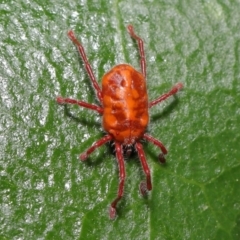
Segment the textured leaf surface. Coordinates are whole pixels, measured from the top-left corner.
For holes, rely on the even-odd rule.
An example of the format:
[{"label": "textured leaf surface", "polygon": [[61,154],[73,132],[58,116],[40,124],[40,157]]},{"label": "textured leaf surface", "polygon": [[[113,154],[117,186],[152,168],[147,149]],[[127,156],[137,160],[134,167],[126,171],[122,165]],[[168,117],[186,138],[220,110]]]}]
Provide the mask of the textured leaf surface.
[{"label": "textured leaf surface", "polygon": [[[62,1],[58,0],[16,1],[0,1],[0,152],[0,239],[187,239],[240,239],[240,152],[239,148],[240,136],[239,132],[240,114],[240,32],[239,28],[240,16],[240,1],[187,1],[161,0],[143,1],[139,0],[121,1]],[[148,84],[150,100],[165,92],[176,82],[184,82],[185,89],[178,96],[151,110],[151,121],[148,131],[163,142],[169,150],[165,167],[157,162],[158,149],[149,144],[144,146],[152,174],[153,182],[153,190],[147,199],[142,199],[138,192],[138,185],[144,176],[137,158],[132,158],[126,161],[127,175],[125,197],[118,206],[119,217],[114,221],[108,220],[108,206],[117,193],[118,175],[117,166],[109,147],[105,146],[100,149],[84,164],[78,162],[78,154],[102,136],[100,117],[93,112],[74,107],[65,109],[54,102],[57,95],[70,96],[94,103],[95,98],[88,78],[74,48],[66,35],[67,30],[73,29],[83,44],[98,79],[115,64],[127,62],[139,69],[139,64],[136,45],[128,35],[125,27],[129,23],[133,24],[138,34],[144,39],[147,60]]]}]

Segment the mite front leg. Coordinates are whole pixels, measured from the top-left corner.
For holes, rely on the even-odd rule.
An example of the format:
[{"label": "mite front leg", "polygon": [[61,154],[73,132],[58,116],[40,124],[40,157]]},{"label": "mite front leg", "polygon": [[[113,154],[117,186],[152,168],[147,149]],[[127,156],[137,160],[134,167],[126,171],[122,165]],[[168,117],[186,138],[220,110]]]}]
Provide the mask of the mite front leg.
[{"label": "mite front leg", "polygon": [[145,79],[146,77],[146,62],[144,49],[144,45],[143,41],[140,37],[135,34],[134,29],[132,25],[128,25],[127,28],[131,37],[135,39],[137,42],[140,56],[140,60],[141,70],[144,77]]},{"label": "mite front leg", "polygon": [[73,43],[74,43],[77,48],[80,55],[84,63],[85,67],[86,70],[89,76],[93,86],[96,92],[97,97],[101,104],[102,104],[102,92],[100,88],[98,83],[97,82],[94,74],[90,64],[89,63],[87,57],[85,53],[85,51],[82,45],[77,39],[73,31],[71,29],[68,33],[68,36]]},{"label": "mite front leg", "polygon": [[120,143],[116,142],[115,141],[116,157],[118,162],[119,172],[119,179],[120,177],[119,184],[118,192],[117,196],[113,202],[111,203],[109,211],[109,215],[110,219],[115,219],[116,215],[116,206],[118,202],[119,202],[123,195],[124,190],[125,174],[124,157],[123,159],[122,147]]}]

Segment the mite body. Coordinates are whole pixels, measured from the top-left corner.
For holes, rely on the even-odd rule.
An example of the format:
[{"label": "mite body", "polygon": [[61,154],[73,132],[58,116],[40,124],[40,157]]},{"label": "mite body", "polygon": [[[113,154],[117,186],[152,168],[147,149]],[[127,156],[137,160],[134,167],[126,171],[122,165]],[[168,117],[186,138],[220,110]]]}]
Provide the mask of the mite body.
[{"label": "mite body", "polygon": [[104,76],[102,82],[103,108],[103,128],[113,136],[114,140],[126,145],[134,144],[137,140],[141,139],[145,131],[148,124],[149,115],[148,114],[148,99],[146,86],[146,82],[142,74],[135,70],[132,66],[125,64],[121,64],[116,66],[106,74]]},{"label": "mite body", "polygon": [[131,66],[127,64],[120,64],[114,67],[102,77],[102,90],[96,80],[91,67],[88,61],[83,47],[77,39],[72,31],[68,31],[68,36],[77,48],[96,93],[100,105],[91,104],[83,101],[69,98],[57,97],[56,100],[59,104],[74,104],[93,110],[102,115],[102,125],[107,134],[93,144],[93,145],[80,155],[80,160],[85,161],[89,155],[97,148],[110,141],[114,141],[119,170],[119,186],[117,196],[112,202],[109,209],[109,215],[112,220],[116,217],[116,208],[117,204],[122,197],[124,192],[125,172],[123,153],[124,148],[128,154],[131,151],[132,147],[137,151],[142,167],[146,176],[146,181],[140,182],[140,192],[143,196],[152,189],[150,170],[148,166],[141,142],[140,141],[144,139],[152,143],[161,149],[162,154],[159,154],[159,161],[163,163],[165,160],[164,155],[167,155],[167,150],[161,142],[145,132],[149,121],[149,109],[155,105],[163,101],[169,97],[175,94],[183,87],[182,83],[178,83],[173,86],[171,90],[152,101],[148,102],[148,97],[146,85],[146,63],[142,39],[135,34],[133,27],[130,24],[127,28],[131,37],[137,41],[140,57],[141,72],[139,72]]}]

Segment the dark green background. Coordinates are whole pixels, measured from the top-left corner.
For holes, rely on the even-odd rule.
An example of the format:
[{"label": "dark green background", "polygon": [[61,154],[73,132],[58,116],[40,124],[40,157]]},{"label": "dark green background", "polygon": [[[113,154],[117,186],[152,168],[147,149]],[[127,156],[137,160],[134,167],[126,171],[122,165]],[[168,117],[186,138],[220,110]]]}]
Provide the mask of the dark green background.
[{"label": "dark green background", "polygon": [[[0,178],[0,239],[152,239],[219,239],[240,239],[240,101],[240,1],[214,0],[205,1],[177,0],[153,0],[103,1],[21,0],[9,1],[0,0]],[[103,74],[116,64],[126,62],[139,69],[139,62],[137,48],[124,27],[129,23],[133,24],[137,33],[144,38],[147,62],[147,80],[150,100],[170,89],[174,83],[183,81],[185,88],[179,95],[152,109],[149,132],[164,143],[169,150],[166,167],[161,165],[156,160],[159,150],[150,144],[144,146],[152,174],[153,189],[148,199],[142,199],[138,192],[138,184],[144,177],[136,156],[126,161],[127,178],[124,198],[118,206],[119,217],[114,221],[108,219],[108,206],[116,195],[118,183],[118,174],[116,161],[108,147],[104,146],[93,154],[86,164],[79,162],[77,155],[102,136],[101,118],[93,112],[75,107],[68,108],[69,113],[55,103],[55,96],[60,95],[82,99],[89,102],[96,102],[88,77],[79,61],[74,47],[66,36],[67,30],[73,29],[84,46],[99,83]]]}]

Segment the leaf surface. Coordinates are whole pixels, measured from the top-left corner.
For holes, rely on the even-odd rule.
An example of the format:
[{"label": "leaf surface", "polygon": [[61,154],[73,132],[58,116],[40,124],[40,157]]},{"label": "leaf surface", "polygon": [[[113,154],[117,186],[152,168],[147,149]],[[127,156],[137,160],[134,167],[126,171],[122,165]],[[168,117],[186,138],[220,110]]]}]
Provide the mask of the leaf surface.
[{"label": "leaf surface", "polygon": [[[240,58],[239,1],[176,1],[172,0],[132,1],[59,1],[19,1],[0,1],[0,113],[0,182],[0,233],[1,239],[187,239],[240,239],[240,195],[239,186],[240,166],[239,134],[240,108]],[[156,159],[160,151],[150,144],[143,144],[152,174],[153,190],[145,200],[138,194],[138,185],[145,177],[136,156],[126,161],[127,176],[125,190],[125,196],[118,206],[118,218],[114,221],[108,220],[108,206],[116,196],[118,184],[118,171],[116,162],[109,146],[101,147],[84,163],[78,161],[78,155],[103,135],[100,118],[96,113],[75,107],[64,108],[55,104],[55,97],[59,95],[72,97],[92,103],[97,103],[87,75],[74,47],[66,36],[68,30],[72,28],[84,46],[88,57],[99,83],[103,74],[119,63],[129,63],[139,70],[139,62],[137,46],[127,33],[126,24],[133,24],[138,35],[144,39],[147,63],[147,79],[149,98],[154,99],[166,92],[177,82],[184,83],[184,89],[179,95],[150,110],[151,120],[148,131],[164,143],[169,151],[166,165],[160,165]]]}]

